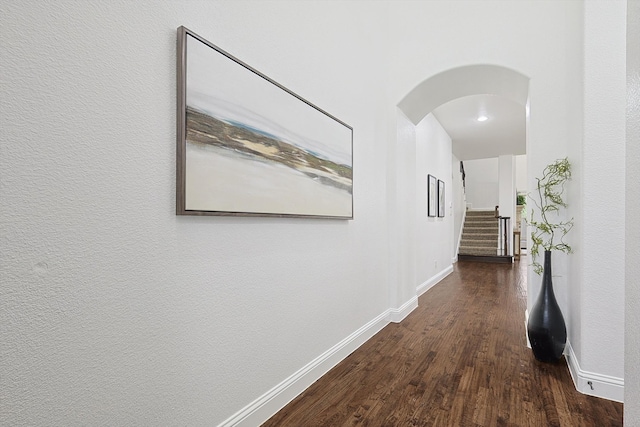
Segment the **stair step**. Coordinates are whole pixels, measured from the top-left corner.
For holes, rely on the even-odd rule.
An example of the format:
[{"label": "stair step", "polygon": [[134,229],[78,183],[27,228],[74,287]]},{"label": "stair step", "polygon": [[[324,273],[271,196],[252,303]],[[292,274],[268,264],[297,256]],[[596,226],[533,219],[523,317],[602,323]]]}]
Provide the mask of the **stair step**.
[{"label": "stair step", "polygon": [[468,217],[490,217],[494,218],[495,214],[494,210],[490,210],[486,211],[482,210],[482,211],[471,210],[467,210],[466,215]]},{"label": "stair step", "polygon": [[494,210],[485,210],[483,211],[467,211],[462,234],[459,251],[459,257],[466,257],[471,258],[476,257],[477,260],[490,262],[497,256],[498,248],[499,223],[495,215]]},{"label": "stair step", "polygon": [[487,222],[469,221],[465,221],[465,227],[471,227],[494,228],[498,229],[499,227],[497,223],[493,222]]},{"label": "stair step", "polygon": [[498,222],[498,218],[496,218],[493,216],[479,216],[475,215],[477,216],[466,216],[466,220],[475,221],[491,221]]},{"label": "stair step", "polygon": [[498,230],[497,228],[487,227],[466,227],[462,230],[462,234],[484,234],[482,235],[490,234],[496,237],[497,239],[498,235]]},{"label": "stair step", "polygon": [[486,217],[495,217],[494,211],[469,211],[469,209],[466,213],[466,216],[481,217],[479,216]]},{"label": "stair step", "polygon": [[490,256],[497,255],[497,248],[475,247],[465,247],[461,246],[459,252],[460,255],[469,255]]},{"label": "stair step", "polygon": [[492,247],[496,249],[497,249],[498,245],[497,239],[491,240],[480,240],[462,239],[461,242],[461,247]]},{"label": "stair step", "polygon": [[514,258],[510,256],[496,255],[467,255],[459,254],[458,259],[460,261],[484,262],[493,263],[512,263]]},{"label": "stair step", "polygon": [[497,241],[498,239],[498,233],[463,233],[462,236],[462,240],[468,239],[477,240],[493,240]]}]

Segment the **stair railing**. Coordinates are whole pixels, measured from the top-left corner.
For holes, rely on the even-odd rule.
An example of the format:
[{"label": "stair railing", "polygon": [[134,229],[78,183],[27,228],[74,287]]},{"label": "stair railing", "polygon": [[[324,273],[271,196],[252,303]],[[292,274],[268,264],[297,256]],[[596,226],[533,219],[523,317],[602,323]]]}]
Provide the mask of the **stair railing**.
[{"label": "stair railing", "polygon": [[508,244],[509,241],[508,236],[509,225],[511,217],[498,216],[499,222],[499,238],[502,244],[502,255],[507,256],[509,255],[509,251]]}]

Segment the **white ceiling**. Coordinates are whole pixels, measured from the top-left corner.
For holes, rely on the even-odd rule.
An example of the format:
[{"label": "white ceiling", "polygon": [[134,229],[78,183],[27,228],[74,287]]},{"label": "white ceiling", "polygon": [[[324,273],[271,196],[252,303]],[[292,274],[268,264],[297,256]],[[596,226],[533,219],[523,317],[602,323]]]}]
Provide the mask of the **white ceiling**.
[{"label": "white ceiling", "polygon": [[[526,154],[526,130],[525,107],[518,103],[506,97],[493,95],[472,95],[452,100],[432,110],[434,115],[452,139],[452,146],[453,154],[460,160],[468,160],[497,157],[510,154],[517,155]],[[483,122],[477,120],[480,115],[484,115],[489,118]]]}]

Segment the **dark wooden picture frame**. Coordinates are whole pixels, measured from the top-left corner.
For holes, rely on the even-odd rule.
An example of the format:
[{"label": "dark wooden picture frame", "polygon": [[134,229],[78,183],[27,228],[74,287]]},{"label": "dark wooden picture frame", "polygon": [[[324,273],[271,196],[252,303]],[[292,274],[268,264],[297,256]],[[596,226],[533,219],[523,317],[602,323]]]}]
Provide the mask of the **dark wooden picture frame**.
[{"label": "dark wooden picture frame", "polygon": [[353,131],[351,127],[188,29],[180,26],[177,31],[178,40],[177,71],[177,142],[176,215],[276,216],[353,219]]}]

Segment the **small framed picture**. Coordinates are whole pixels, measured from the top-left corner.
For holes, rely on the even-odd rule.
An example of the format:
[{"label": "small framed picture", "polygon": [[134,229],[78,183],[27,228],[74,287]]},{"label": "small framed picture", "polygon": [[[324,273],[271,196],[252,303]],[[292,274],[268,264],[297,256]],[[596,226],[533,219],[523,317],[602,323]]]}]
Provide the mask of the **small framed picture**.
[{"label": "small framed picture", "polygon": [[436,217],[437,213],[437,203],[438,197],[437,190],[438,192],[437,185],[437,180],[433,175],[428,175],[427,196],[427,213],[429,217]]},{"label": "small framed picture", "polygon": [[438,217],[444,217],[445,215],[445,184],[442,180],[438,180]]}]

